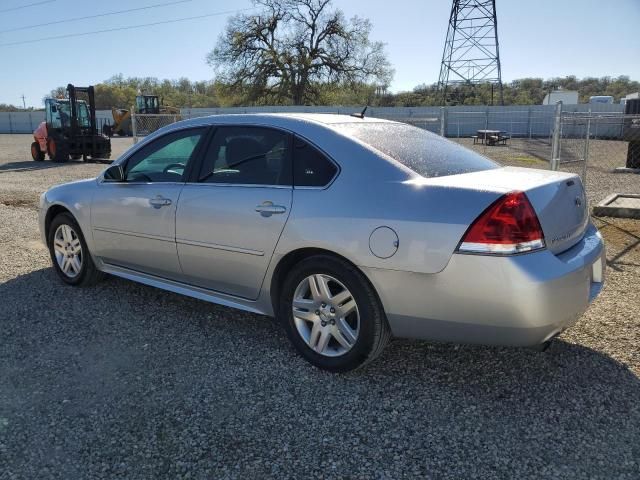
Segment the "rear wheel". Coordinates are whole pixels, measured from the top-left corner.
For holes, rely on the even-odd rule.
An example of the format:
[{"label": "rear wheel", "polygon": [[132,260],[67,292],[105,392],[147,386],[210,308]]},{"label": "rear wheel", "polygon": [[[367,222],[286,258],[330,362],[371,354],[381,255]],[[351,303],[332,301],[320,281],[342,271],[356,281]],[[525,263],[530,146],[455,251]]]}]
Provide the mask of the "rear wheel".
[{"label": "rear wheel", "polygon": [[58,275],[65,283],[75,286],[90,286],[102,279],[104,274],[95,267],[79,225],[69,213],[62,213],[54,218],[49,229],[48,242],[52,263]]},{"label": "rear wheel", "polygon": [[299,353],[308,361],[317,367],[334,372],[343,372],[359,368],[378,357],[389,340],[390,333],[385,314],[374,290],[360,271],[346,262],[330,256],[314,256],[300,262],[293,268],[284,281],[279,307],[280,316],[284,321],[288,336]]},{"label": "rear wheel", "polygon": [[31,145],[31,151],[32,159],[35,161],[43,161],[45,158],[45,154],[40,149],[39,143],[34,141]]},{"label": "rear wheel", "polygon": [[59,142],[53,138],[49,138],[47,142],[47,146],[49,157],[53,162],[60,163],[68,161],[69,157],[68,150],[66,146],[63,142]]}]

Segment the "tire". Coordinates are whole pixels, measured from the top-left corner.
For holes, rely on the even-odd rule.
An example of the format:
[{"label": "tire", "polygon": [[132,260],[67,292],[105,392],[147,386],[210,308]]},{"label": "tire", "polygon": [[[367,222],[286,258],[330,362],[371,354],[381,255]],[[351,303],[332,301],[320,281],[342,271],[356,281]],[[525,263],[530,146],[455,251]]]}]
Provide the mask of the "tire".
[{"label": "tire", "polygon": [[[300,355],[316,367],[333,372],[347,372],[364,366],[379,356],[388,342],[391,334],[384,311],[376,293],[362,273],[349,263],[330,256],[318,255],[303,260],[294,266],[286,277],[281,290],[278,308],[279,316],[284,322],[288,337]],[[317,287],[323,280],[330,294],[316,298],[311,291],[313,281]],[[351,305],[351,313],[343,317],[339,316],[341,311],[348,311],[352,300],[355,301],[355,309]],[[294,295],[297,314],[294,316]],[[325,303],[318,298],[330,298]],[[350,331],[349,335],[340,333],[340,331]],[[343,329],[346,321],[349,329]],[[342,303],[341,297],[349,299]],[[330,340],[321,342],[328,336]],[[326,348],[321,347],[323,342]],[[334,337],[334,332],[339,335]]]},{"label": "tire", "polygon": [[49,157],[53,162],[60,163],[67,162],[69,158],[68,148],[61,142],[57,142],[53,138],[49,138],[47,142],[47,146]]},{"label": "tire", "polygon": [[78,160],[84,157],[83,156],[82,154],[73,154],[69,157],[73,160]]},{"label": "tire", "polygon": [[[103,278],[104,274],[97,269],[93,261],[81,230],[79,226],[71,214],[67,213],[61,213],[54,218],[50,226],[47,242],[53,266],[61,280],[67,284],[74,286],[86,287],[94,285]],[[65,261],[63,252],[67,252],[77,258],[79,262]],[[74,255],[78,252],[77,242],[79,242],[80,255]],[[63,270],[63,265],[68,265],[67,271]],[[66,236],[65,229],[67,233],[71,232],[71,236]],[[57,236],[60,231],[60,237]]]},{"label": "tire", "polygon": [[32,159],[35,161],[44,161],[45,157],[45,154],[41,150],[38,142],[33,142],[31,145],[31,151]]}]

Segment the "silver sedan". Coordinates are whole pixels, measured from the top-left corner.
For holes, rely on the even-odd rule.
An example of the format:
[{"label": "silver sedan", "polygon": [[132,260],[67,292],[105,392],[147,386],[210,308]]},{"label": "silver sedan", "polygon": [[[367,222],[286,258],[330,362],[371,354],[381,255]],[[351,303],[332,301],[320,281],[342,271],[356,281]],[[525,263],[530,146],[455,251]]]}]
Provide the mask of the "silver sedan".
[{"label": "silver sedan", "polygon": [[500,166],[486,158],[424,130],[396,122],[336,115],[222,115],[189,120],[165,127],[130,149],[97,178],[56,186],[41,196],[40,229],[59,277],[69,285],[92,285],[106,273],[223,305],[281,318],[296,350],[313,365],[332,371],[346,371],[363,365],[379,355],[391,336],[441,341],[522,346],[543,346],[575,321],[603,287],[605,254],[602,238],[591,222],[581,180],[573,174]]}]

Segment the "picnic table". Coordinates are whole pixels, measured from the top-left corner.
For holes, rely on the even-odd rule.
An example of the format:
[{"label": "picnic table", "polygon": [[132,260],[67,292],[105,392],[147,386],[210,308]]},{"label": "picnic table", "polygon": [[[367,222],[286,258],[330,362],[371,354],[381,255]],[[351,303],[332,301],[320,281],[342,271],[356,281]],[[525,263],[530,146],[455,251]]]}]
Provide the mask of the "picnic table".
[{"label": "picnic table", "polygon": [[479,129],[476,136],[472,136],[475,144],[479,142],[486,145],[493,146],[501,143],[505,146],[507,141],[510,137],[504,132],[499,130],[483,129]]}]

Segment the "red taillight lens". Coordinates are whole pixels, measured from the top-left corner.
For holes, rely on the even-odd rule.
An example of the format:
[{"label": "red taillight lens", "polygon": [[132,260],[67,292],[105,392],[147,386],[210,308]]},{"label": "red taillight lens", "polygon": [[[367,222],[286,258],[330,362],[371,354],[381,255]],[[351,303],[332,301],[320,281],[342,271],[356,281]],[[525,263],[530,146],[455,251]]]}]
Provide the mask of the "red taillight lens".
[{"label": "red taillight lens", "polygon": [[545,247],[544,236],[537,216],[530,202],[523,192],[512,192],[503,196],[496,201],[481,214],[469,228],[463,238],[458,250],[466,253],[511,254],[540,249]]}]

